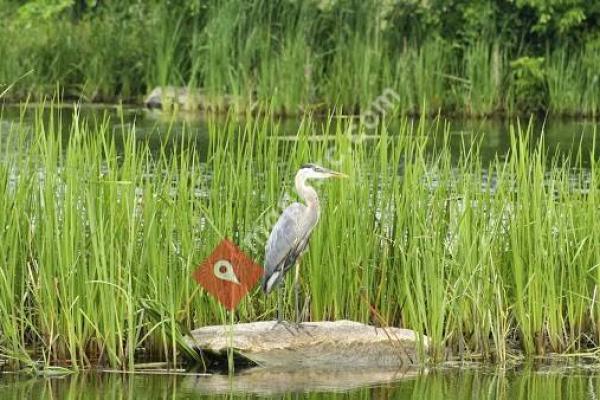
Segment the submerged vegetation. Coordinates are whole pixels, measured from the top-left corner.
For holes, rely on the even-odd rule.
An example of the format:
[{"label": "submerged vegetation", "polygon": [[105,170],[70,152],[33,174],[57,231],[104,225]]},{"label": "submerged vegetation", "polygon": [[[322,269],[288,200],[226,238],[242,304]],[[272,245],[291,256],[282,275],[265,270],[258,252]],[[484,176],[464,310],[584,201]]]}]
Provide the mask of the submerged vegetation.
[{"label": "submerged vegetation", "polygon": [[141,1],[5,0],[0,6],[0,17],[4,22],[0,27],[0,86],[18,82],[6,98],[41,97],[54,94],[57,86],[68,96],[90,101],[138,101],[155,86],[170,85],[202,88],[209,98],[230,95],[240,100],[231,106],[245,112],[254,103],[280,113],[297,113],[307,109],[326,111],[334,107],[347,112],[365,108],[387,88],[399,94],[394,106],[403,113],[420,113],[426,109],[449,114],[486,115],[498,113],[518,114],[544,110],[563,115],[597,115],[600,105],[600,86],[598,70],[600,63],[600,10],[594,2],[579,0],[561,2],[541,0],[497,1],[416,1],[346,0],[316,1],[214,0],[178,2]]},{"label": "submerged vegetation", "polygon": [[[59,110],[41,110],[32,127],[22,122],[10,126],[3,136],[0,169],[0,357],[13,367],[62,365],[77,368],[100,364],[127,370],[143,359],[178,361],[181,336],[194,327],[230,320],[224,309],[192,280],[192,272],[223,237],[230,237],[258,262],[262,261],[264,240],[255,230],[271,228],[266,216],[294,199],[292,178],[298,166],[307,161],[319,162],[347,173],[350,179],[317,187],[323,200],[323,221],[316,230],[302,265],[305,302],[310,320],[345,319],[411,328],[432,338],[432,360],[442,360],[447,356],[501,361],[553,352],[570,354],[593,351],[600,343],[600,309],[597,299],[600,282],[599,175],[594,147],[575,149],[572,157],[546,154],[542,141],[528,135],[528,127],[514,126],[509,155],[486,164],[479,160],[477,145],[466,143],[459,156],[451,156],[443,124],[405,121],[393,130],[384,121],[375,134],[362,141],[350,140],[347,122],[317,121],[305,116],[296,140],[281,140],[282,132],[271,116],[210,120],[208,154],[201,154],[185,135],[155,151],[135,139],[135,128],[121,124],[121,133],[111,131],[109,121],[82,120],[75,114],[69,127],[60,126]],[[266,298],[256,289],[238,306],[234,318],[240,322],[274,317],[275,298]],[[69,130],[68,140],[60,133]]]}]

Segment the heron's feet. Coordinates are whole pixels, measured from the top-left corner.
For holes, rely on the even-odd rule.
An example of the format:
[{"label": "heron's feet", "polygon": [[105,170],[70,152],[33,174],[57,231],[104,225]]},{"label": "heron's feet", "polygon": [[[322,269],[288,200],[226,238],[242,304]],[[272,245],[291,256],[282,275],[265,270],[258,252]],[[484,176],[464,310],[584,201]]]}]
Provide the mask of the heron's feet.
[{"label": "heron's feet", "polygon": [[311,331],[311,330],[316,328],[316,326],[305,322],[297,321],[294,325],[295,331],[296,333],[300,333],[304,334],[308,336],[312,336]]},{"label": "heron's feet", "polygon": [[299,332],[308,332],[309,328],[314,328],[314,326],[309,325],[301,321],[297,321],[293,322],[284,320],[276,320],[271,329],[271,330],[278,329],[281,325],[285,329],[291,334],[295,334]]},{"label": "heron's feet", "polygon": [[293,335],[295,333],[294,331],[295,327],[297,332],[297,329],[296,324],[280,319],[278,319],[272,327],[271,330],[277,329],[280,325],[281,326],[286,329],[289,333]]}]

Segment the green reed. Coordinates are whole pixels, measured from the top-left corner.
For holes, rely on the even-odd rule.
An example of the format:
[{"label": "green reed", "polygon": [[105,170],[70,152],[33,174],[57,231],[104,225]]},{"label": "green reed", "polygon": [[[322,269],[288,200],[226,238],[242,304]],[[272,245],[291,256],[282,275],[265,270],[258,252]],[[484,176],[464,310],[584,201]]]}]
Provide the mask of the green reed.
[{"label": "green reed", "polygon": [[[144,142],[135,140],[135,127],[112,131],[110,120],[84,120],[75,112],[70,126],[62,126],[60,112],[49,107],[29,125],[23,120],[11,127],[2,143],[0,174],[0,252],[0,353],[16,366],[25,365],[36,368],[58,365],[79,368],[100,364],[129,370],[144,358],[178,362],[183,336],[194,327],[227,322],[230,318],[220,304],[193,281],[192,272],[222,238],[229,237],[260,264],[268,232],[282,208],[296,199],[292,179],[300,164],[311,161],[342,171],[350,178],[316,185],[322,201],[322,216],[301,263],[302,302],[308,320],[350,319],[384,325],[408,327],[432,339],[431,360],[443,360],[447,355],[499,361],[551,352],[574,353],[594,349],[600,339],[600,311],[596,302],[600,273],[600,231],[597,226],[598,170],[593,149],[579,148],[570,158],[546,153],[543,142],[532,139],[529,127],[514,126],[508,157],[484,164],[478,157],[478,142],[465,142],[459,155],[450,154],[447,127],[439,121],[383,123],[361,141],[350,137],[347,119],[317,120],[305,115],[296,137],[285,136],[278,121],[269,114],[241,119],[233,115],[209,121],[209,144],[204,163],[190,135],[183,135],[154,151]],[[265,297],[257,287],[239,306],[234,317],[239,322],[274,319],[275,296]],[[294,319],[291,280],[286,286],[286,316]]]}]

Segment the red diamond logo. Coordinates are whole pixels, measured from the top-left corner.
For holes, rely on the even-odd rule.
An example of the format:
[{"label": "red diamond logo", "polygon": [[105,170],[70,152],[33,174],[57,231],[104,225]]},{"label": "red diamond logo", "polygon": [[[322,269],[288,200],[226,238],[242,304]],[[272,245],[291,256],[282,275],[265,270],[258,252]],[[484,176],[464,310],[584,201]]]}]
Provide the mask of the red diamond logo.
[{"label": "red diamond logo", "polygon": [[251,259],[229,240],[223,239],[207,259],[202,262],[193,274],[194,279],[208,292],[217,298],[227,309],[232,310],[236,307],[243,298],[254,286],[259,279],[263,274],[263,268]]}]

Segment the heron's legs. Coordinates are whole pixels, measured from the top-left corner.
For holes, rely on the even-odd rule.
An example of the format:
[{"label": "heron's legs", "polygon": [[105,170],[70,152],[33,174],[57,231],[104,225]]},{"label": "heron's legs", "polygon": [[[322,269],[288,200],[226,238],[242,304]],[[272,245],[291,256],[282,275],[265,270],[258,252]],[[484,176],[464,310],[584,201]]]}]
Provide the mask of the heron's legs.
[{"label": "heron's legs", "polygon": [[283,284],[281,284],[277,289],[277,323],[281,323],[283,319],[283,304],[282,300],[283,294]]},{"label": "heron's legs", "polygon": [[280,324],[291,334],[295,334],[292,330],[288,325],[290,324],[283,319],[283,309],[284,285],[282,281],[277,290],[277,312],[276,310],[277,318],[277,322],[273,325],[272,329],[276,329]]},{"label": "heron's legs", "polygon": [[295,277],[294,281],[295,297],[295,302],[296,320],[296,324],[299,326],[301,322],[301,319],[299,303],[299,268],[299,263],[296,263],[295,268]]}]

